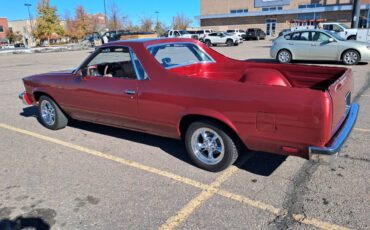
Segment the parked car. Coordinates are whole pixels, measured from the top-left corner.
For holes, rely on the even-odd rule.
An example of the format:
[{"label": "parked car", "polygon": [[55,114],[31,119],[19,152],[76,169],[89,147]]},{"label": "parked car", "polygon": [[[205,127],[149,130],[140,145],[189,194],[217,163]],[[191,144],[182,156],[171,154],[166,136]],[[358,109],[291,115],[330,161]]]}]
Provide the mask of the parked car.
[{"label": "parked car", "polygon": [[211,171],[219,171],[228,167],[242,154],[245,147],[252,150],[293,155],[313,159],[328,157],[334,159],[350,132],[355,123],[359,108],[357,103],[352,103],[353,81],[352,71],[346,68],[247,62],[231,59],[215,51],[196,40],[176,38],[177,39],[150,39],[123,41],[105,44],[88,57],[78,68],[72,71],[46,73],[23,78],[25,89],[19,96],[26,104],[37,106],[41,123],[47,128],[54,130],[64,128],[71,119],[75,119],[124,128],[157,135],[184,140],[188,154],[195,164],[204,169]]},{"label": "parked car", "polygon": [[324,22],[326,23],[321,23],[319,24],[319,28],[337,33],[338,35],[347,40],[356,40],[358,29],[356,28],[351,28],[346,25],[346,24],[335,22]]},{"label": "parked car", "polygon": [[15,48],[14,44],[10,44],[6,43],[1,45],[3,49],[14,49]]},{"label": "parked car", "polygon": [[196,32],[198,35],[200,41],[204,41],[205,36],[206,36],[211,33],[215,32],[215,31],[210,29],[207,29],[203,30],[199,30]]},{"label": "parked car", "polygon": [[293,32],[275,39],[270,50],[270,56],[282,63],[289,63],[294,60],[322,60],[341,61],[347,65],[355,65],[361,61],[370,61],[370,44],[362,42],[345,40],[334,32],[321,30],[302,30],[300,31]]},{"label": "parked car", "polygon": [[25,48],[25,47],[24,43],[17,43],[13,45],[15,46],[13,47],[18,48]]},{"label": "parked car", "polygon": [[244,30],[236,29],[229,29],[231,30],[227,30],[226,32],[232,35],[237,36],[241,38],[242,38],[242,34],[243,36],[246,32]]},{"label": "parked car", "polygon": [[248,40],[252,40],[250,39],[256,40],[265,39],[266,37],[266,35],[264,31],[258,28],[251,28],[249,29],[248,29],[243,37],[243,39]]},{"label": "parked car", "polygon": [[188,31],[184,30],[169,30],[165,33],[165,37],[172,38],[192,38],[198,40],[198,36],[194,34],[190,34]]},{"label": "parked car", "polygon": [[198,31],[188,31],[190,30],[186,31],[190,34],[191,34],[191,38],[198,40],[199,40],[199,36],[197,32]]},{"label": "parked car", "polygon": [[102,38],[98,32],[96,32],[86,35],[84,40],[88,42],[89,42],[91,47],[97,47],[102,45]]},{"label": "parked car", "polygon": [[101,37],[107,36],[108,40],[108,42],[110,42],[120,40],[120,37],[123,35],[128,34],[131,32],[127,30],[111,30],[113,31],[108,31],[104,33]]},{"label": "parked car", "polygon": [[228,46],[236,46],[243,42],[239,36],[231,35],[227,33],[223,32],[216,32],[214,33],[209,34],[204,38],[204,42],[208,47],[214,45],[212,46],[216,46],[220,44],[225,44]]}]

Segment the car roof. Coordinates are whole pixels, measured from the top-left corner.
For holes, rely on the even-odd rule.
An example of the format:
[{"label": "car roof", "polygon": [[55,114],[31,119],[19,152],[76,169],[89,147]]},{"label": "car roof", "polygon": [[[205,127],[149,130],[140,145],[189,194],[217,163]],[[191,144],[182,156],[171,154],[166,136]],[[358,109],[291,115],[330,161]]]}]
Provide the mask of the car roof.
[{"label": "car roof", "polygon": [[129,46],[133,44],[141,44],[146,47],[148,46],[160,44],[171,43],[184,43],[182,42],[190,43],[196,43],[196,40],[188,38],[141,38],[141,39],[121,40],[116,41],[105,44],[102,46],[109,46],[116,45]]}]

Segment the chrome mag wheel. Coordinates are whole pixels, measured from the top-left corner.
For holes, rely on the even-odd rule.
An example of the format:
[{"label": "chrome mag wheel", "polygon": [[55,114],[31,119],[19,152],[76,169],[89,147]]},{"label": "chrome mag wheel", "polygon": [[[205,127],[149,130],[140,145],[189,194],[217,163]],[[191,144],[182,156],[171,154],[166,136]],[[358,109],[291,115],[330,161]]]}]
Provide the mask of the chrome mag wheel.
[{"label": "chrome mag wheel", "polygon": [[346,52],[343,58],[345,63],[348,64],[353,65],[351,64],[356,64],[358,61],[359,57],[357,52],[355,51],[348,51],[350,52]]},{"label": "chrome mag wheel", "polygon": [[280,51],[278,55],[278,58],[281,63],[286,63],[290,62],[291,56],[289,52],[284,50],[285,51]]},{"label": "chrome mag wheel", "polygon": [[42,119],[47,125],[52,126],[54,125],[56,118],[56,112],[54,108],[49,101],[45,100],[44,99],[41,103],[40,107],[41,111],[41,117]]},{"label": "chrome mag wheel", "polygon": [[199,128],[192,134],[191,139],[191,146],[194,153],[197,159],[203,163],[209,165],[213,165],[217,164],[223,160],[225,153],[225,146],[223,141],[219,134],[215,131],[209,128]]}]

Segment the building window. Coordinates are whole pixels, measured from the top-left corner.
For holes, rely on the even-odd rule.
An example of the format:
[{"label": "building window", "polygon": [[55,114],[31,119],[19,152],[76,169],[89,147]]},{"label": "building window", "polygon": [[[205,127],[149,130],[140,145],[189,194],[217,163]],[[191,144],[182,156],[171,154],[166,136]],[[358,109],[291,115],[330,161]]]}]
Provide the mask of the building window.
[{"label": "building window", "polygon": [[302,14],[298,14],[297,17],[298,20],[312,20],[321,19],[321,14],[319,13],[306,13]]},{"label": "building window", "polygon": [[234,10],[230,10],[231,15],[232,14],[245,13],[249,12],[248,11],[248,9],[236,9]]},{"label": "building window", "polygon": [[322,4],[318,3],[314,4],[309,4],[299,5],[298,8],[299,9],[314,8],[318,7],[322,7]]},{"label": "building window", "polygon": [[266,12],[267,11],[276,11],[283,10],[283,7],[264,7],[263,6],[262,11]]},{"label": "building window", "polygon": [[0,32],[4,32],[3,26],[0,26]]}]

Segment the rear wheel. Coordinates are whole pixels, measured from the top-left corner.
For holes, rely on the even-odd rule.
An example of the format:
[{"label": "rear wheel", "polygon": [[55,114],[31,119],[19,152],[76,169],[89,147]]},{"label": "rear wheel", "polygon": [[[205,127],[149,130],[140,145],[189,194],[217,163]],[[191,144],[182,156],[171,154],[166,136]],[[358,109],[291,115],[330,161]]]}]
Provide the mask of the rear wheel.
[{"label": "rear wheel", "polygon": [[349,39],[346,40],[356,40],[357,38],[358,37],[354,35],[347,38]]},{"label": "rear wheel", "polygon": [[232,39],[228,39],[226,42],[227,46],[233,46],[233,42],[234,43]]},{"label": "rear wheel", "polygon": [[197,166],[201,168],[209,171],[216,172],[221,171],[225,169],[235,162],[238,156],[238,149],[232,137],[222,126],[217,123],[205,120],[206,121],[201,121],[192,123],[188,128],[185,135],[185,144],[189,155],[192,160]]},{"label": "rear wheel", "polygon": [[280,50],[277,55],[277,61],[279,61],[281,63],[290,63],[292,60],[292,56],[291,52],[285,49],[281,50]]},{"label": "rear wheel", "polygon": [[345,65],[357,65],[360,60],[360,53],[355,50],[348,50],[344,52],[342,56],[342,60]]},{"label": "rear wheel", "polygon": [[39,99],[38,112],[39,110],[39,119],[42,124],[47,128],[52,130],[56,130],[64,128],[68,123],[68,119],[67,117],[59,107],[50,97],[46,96],[41,96]]}]

